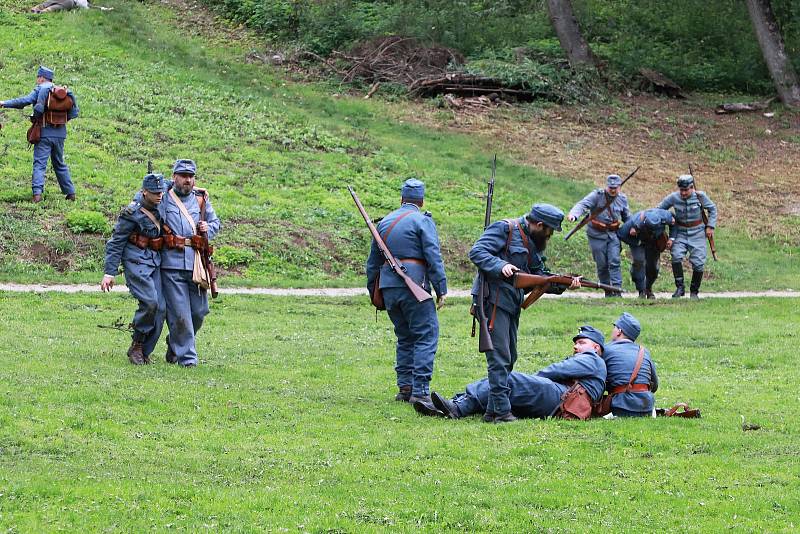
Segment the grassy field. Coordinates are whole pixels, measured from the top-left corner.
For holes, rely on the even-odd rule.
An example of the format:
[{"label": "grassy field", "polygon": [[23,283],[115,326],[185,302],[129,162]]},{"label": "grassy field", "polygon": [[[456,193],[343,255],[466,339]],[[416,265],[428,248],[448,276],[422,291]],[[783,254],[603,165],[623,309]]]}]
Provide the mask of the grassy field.
[{"label": "grassy field", "polygon": [[[45,17],[30,16],[28,0],[0,0],[0,50],[3,99],[30,92],[35,66],[42,62],[56,69],[56,82],[71,85],[78,96],[83,115],[71,125],[66,154],[79,194],[75,206],[62,199],[51,175],[42,205],[29,203],[30,155],[24,140],[25,112],[5,109],[0,144],[0,210],[0,279],[18,281],[97,281],[101,272],[103,244],[108,233],[76,233],[66,221],[78,211],[97,212],[109,227],[140,184],[148,158],[165,174],[176,157],[194,157],[199,165],[199,185],[210,189],[212,201],[223,222],[216,255],[227,285],[318,286],[360,286],[369,236],[344,187],[353,183],[374,218],[396,206],[400,179],[415,173],[428,183],[427,205],[437,219],[451,287],[466,286],[473,273],[465,253],[480,233],[483,216],[483,197],[491,156],[499,147],[484,137],[459,134],[406,121],[409,105],[348,96],[336,85],[291,83],[267,66],[246,60],[248,52],[258,45],[243,30],[188,25],[163,3],[107,1],[114,11],[89,10]],[[717,237],[722,262],[710,264],[704,289],[800,289],[797,243],[783,239],[750,239],[738,225],[728,226],[723,215]],[[523,214],[534,201],[548,201],[567,209],[592,187],[589,183],[544,174],[533,167],[518,164],[500,150],[494,213],[498,219]],[[594,274],[584,234],[566,243],[555,241],[548,252],[553,270]],[[656,289],[665,290],[671,285],[664,279]]]},{"label": "grassy field", "polygon": [[[136,369],[126,361],[127,334],[97,327],[130,316],[135,302],[125,295],[0,294],[0,303],[0,527],[8,532],[279,531],[283,532],[508,531],[794,531],[798,526],[797,427],[796,304],[793,300],[715,300],[624,304],[644,325],[641,341],[652,350],[661,378],[658,405],[687,401],[703,410],[700,420],[658,419],[576,422],[527,420],[504,426],[486,425],[476,418],[454,421],[418,417],[409,406],[394,402],[393,336],[385,313],[376,321],[366,299],[220,297],[199,337],[200,367],[186,370],[164,364],[159,347],[155,365]],[[522,315],[518,370],[531,372],[568,354],[576,326],[588,322],[606,331],[622,310],[620,302],[563,300],[544,301]],[[485,364],[468,335],[467,302],[460,299],[441,312],[442,334],[433,387],[449,396],[485,373]],[[740,416],[762,429],[743,433]]]}]

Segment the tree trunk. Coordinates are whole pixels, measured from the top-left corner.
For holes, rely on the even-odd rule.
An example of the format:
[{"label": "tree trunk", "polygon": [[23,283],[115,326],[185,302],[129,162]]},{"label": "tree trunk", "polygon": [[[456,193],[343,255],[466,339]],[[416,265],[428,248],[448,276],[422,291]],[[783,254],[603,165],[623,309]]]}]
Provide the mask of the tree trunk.
[{"label": "tree trunk", "polygon": [[779,97],[784,104],[793,108],[800,108],[800,87],[795,69],[786,53],[783,39],[776,19],[769,0],[746,0],[751,20],[765,61],[767,65]]},{"label": "tree trunk", "polygon": [[586,67],[597,68],[597,62],[595,57],[583,36],[572,8],[571,0],[547,0],[548,15],[560,42],[562,48],[566,54],[571,67]]}]

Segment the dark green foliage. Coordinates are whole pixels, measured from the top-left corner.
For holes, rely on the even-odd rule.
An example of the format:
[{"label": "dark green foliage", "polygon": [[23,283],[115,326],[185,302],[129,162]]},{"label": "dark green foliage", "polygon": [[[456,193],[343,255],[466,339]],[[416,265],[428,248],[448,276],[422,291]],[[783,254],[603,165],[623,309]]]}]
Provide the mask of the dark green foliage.
[{"label": "dark green foliage", "polygon": [[252,262],[256,257],[255,253],[249,250],[237,248],[225,245],[217,248],[213,257],[216,264],[226,268],[237,266],[246,265]]},{"label": "dark green foliage", "polygon": [[110,229],[108,222],[103,214],[95,211],[75,210],[67,214],[65,218],[68,227],[74,233],[107,233]]}]

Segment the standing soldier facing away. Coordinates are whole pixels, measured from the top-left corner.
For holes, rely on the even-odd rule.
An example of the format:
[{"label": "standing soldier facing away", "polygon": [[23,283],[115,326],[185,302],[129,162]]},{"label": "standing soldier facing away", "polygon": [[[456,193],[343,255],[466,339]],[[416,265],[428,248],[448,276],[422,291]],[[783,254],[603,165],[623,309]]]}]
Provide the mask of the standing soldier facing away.
[{"label": "standing soldier facing away", "polygon": [[164,300],[162,295],[160,266],[161,260],[160,251],[163,245],[161,234],[161,220],[158,210],[164,192],[164,180],[161,174],[147,174],[144,178],[139,201],[132,202],[122,210],[112,235],[106,244],[104,274],[101,284],[101,291],[111,291],[121,261],[128,290],[140,303],[134,316],[132,343],[127,353],[130,362],[135,365],[149,364],[151,354],[160,336],[164,318]]},{"label": "standing soldier facing away", "polygon": [[210,240],[220,231],[220,221],[213,209],[205,189],[195,188],[196,165],[194,161],[187,159],[178,159],[173,168],[173,182],[167,186],[167,192],[159,208],[164,227],[164,246],[161,267],[162,285],[166,306],[166,316],[169,329],[166,358],[168,363],[177,363],[183,367],[197,366],[196,335],[202,326],[204,318],[209,312],[207,290],[194,281],[195,262],[200,260],[196,249],[199,243],[198,233],[207,233]]},{"label": "standing soldier facing away", "polygon": [[370,254],[366,264],[367,286],[371,295],[376,282],[382,291],[387,312],[393,324],[397,340],[395,369],[399,391],[395,397],[397,401],[431,403],[429,385],[433,371],[435,354],[438,346],[439,327],[436,310],[444,305],[447,292],[446,278],[436,226],[429,212],[421,212],[424,201],[425,185],[419,179],[409,178],[403,184],[401,190],[401,206],[383,218],[377,225],[377,230],[394,257],[404,266],[407,275],[428,292],[433,288],[438,296],[436,304],[430,299],[419,303],[404,282],[385,262],[376,242],[372,242]]},{"label": "standing soldier facing away", "polygon": [[[606,189],[597,189],[588,194],[571,209],[568,215],[568,219],[573,222],[586,213],[607,207],[595,217],[590,220],[586,230],[589,244],[596,266],[599,283],[620,287],[622,283],[620,254],[621,246],[617,235],[617,231],[623,222],[629,218],[630,213],[626,195],[619,190],[623,180],[619,175],[613,174],[606,177]],[[606,297],[619,297],[622,293],[606,291]]]},{"label": "standing soldier facing away", "polygon": [[36,86],[28,95],[10,100],[0,101],[0,107],[21,109],[29,105],[33,105],[33,111],[32,120],[41,121],[41,139],[35,143],[33,152],[32,197],[33,202],[41,202],[45,181],[45,175],[48,159],[52,160],[53,168],[62,192],[67,200],[75,201],[75,189],[71,179],[69,168],[64,161],[64,145],[67,134],[66,122],[77,117],[79,113],[77,102],[73,94],[69,93],[73,103],[72,108],[67,112],[62,124],[54,124],[48,121],[50,116],[47,112],[48,96],[53,85],[54,72],[50,69],[41,65],[37,71]]},{"label": "standing soldier facing away", "polygon": [[[561,210],[549,204],[533,204],[531,212],[518,218],[499,221],[491,224],[473,246],[469,254],[470,259],[484,274],[488,290],[482,303],[478,302],[481,276],[476,276],[471,292],[475,306],[482,305],[488,321],[493,350],[486,350],[489,396],[484,417],[485,422],[502,423],[515,421],[516,417],[511,413],[509,377],[517,358],[517,332],[525,290],[513,287],[513,273],[518,272],[529,274],[547,274],[542,254],[554,231],[560,231],[564,215]],[[565,286],[552,285],[546,292],[559,294],[566,290]],[[580,277],[575,277],[569,289],[580,288]]]},{"label": "standing soldier facing away", "polygon": [[[697,300],[707,255],[706,246],[707,237],[713,238],[713,233],[717,220],[717,208],[704,191],[695,191],[693,175],[681,175],[677,180],[678,191],[671,193],[662,200],[658,207],[667,210],[673,208],[676,222],[671,249],[671,260],[676,289],[671,297],[679,298],[685,295],[684,275],[682,261],[687,255],[693,270],[690,288],[690,297]],[[704,224],[702,210],[707,210],[708,224]]]}]

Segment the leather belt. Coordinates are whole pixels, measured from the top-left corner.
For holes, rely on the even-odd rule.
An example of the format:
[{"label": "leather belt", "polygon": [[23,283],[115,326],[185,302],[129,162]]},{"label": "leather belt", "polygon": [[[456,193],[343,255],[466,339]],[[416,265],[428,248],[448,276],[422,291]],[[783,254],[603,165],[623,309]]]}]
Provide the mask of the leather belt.
[{"label": "leather belt", "polygon": [[604,223],[596,219],[591,219],[590,222],[591,226],[597,230],[602,231],[617,231],[620,226],[620,221],[614,221],[610,223]]},{"label": "leather belt", "polygon": [[633,385],[625,384],[612,388],[609,392],[609,394],[614,395],[622,393],[631,392],[650,392],[650,384],[631,384]]},{"label": "leather belt", "polygon": [[[424,266],[427,266],[427,262],[425,260],[416,258],[398,258],[397,260],[402,263],[412,263]],[[388,265],[388,262],[383,263],[387,265]]]},{"label": "leather belt", "polygon": [[154,251],[160,251],[164,243],[163,237],[150,238],[137,233],[138,232],[132,232],[127,241],[141,249],[150,249]]},{"label": "leather belt", "polygon": [[167,249],[183,249],[186,247],[194,248],[196,250],[202,249],[202,244],[199,236],[187,237],[171,234],[166,234],[164,237],[164,244]]},{"label": "leather belt", "polygon": [[698,226],[703,223],[702,219],[694,221],[685,223],[684,223],[677,221],[676,222],[677,225],[686,228],[690,228]]}]

